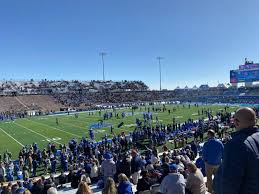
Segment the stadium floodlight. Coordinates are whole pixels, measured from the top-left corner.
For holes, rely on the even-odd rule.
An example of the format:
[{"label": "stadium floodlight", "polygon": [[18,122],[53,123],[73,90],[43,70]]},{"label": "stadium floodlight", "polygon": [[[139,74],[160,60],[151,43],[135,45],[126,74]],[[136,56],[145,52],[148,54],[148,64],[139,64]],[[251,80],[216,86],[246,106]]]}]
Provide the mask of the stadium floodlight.
[{"label": "stadium floodlight", "polygon": [[104,60],[104,56],[108,54],[104,52],[100,52],[100,55],[102,60],[103,72],[103,82],[105,82],[105,69]]},{"label": "stadium floodlight", "polygon": [[160,92],[162,89],[162,85],[161,81],[162,77],[161,62],[162,58],[163,60],[164,58],[160,56],[157,57],[159,68],[160,82]]}]

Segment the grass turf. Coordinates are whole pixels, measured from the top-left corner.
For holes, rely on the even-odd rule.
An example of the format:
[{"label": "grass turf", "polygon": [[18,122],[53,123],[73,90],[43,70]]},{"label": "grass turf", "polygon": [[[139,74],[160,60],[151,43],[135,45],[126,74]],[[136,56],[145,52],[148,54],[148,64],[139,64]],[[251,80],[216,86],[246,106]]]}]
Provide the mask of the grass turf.
[{"label": "grass turf", "polygon": [[[6,121],[0,122],[0,153],[3,154],[6,149],[12,153],[14,159],[17,158],[19,150],[21,149],[22,145],[29,145],[36,141],[40,148],[44,148],[50,142],[57,144],[67,144],[70,139],[75,138],[79,140],[83,137],[89,137],[89,132],[88,130],[91,124],[97,122],[104,117],[99,117],[99,112],[95,112],[92,116],[84,112],[80,113],[77,119],[73,114],[67,115],[43,116],[20,119],[13,121]],[[152,106],[148,106],[153,114],[154,125],[156,116],[164,124],[172,123],[173,116],[177,122],[183,122],[190,118],[195,120],[203,117],[197,115],[199,108],[200,112],[202,108],[208,109],[209,108],[213,111],[213,115],[224,108],[224,106],[214,105],[202,106],[196,107],[192,105],[190,108],[186,104],[184,108],[182,105],[166,105],[166,108],[172,110],[170,115],[167,110],[164,112],[154,112],[152,110]],[[134,125],[137,117],[138,118],[143,121],[143,117],[142,112],[146,112],[145,107],[141,107],[141,109],[136,110],[133,116],[126,116],[123,120],[122,118],[118,119],[114,117],[105,121],[113,125],[113,130],[117,135],[123,131],[127,133],[134,130]],[[110,127],[106,127],[108,128],[94,129],[96,140],[101,140],[104,136],[106,134],[111,137]],[[131,113],[131,108],[126,108],[124,109],[117,109],[116,112],[119,113],[120,117],[122,112],[127,112]],[[232,106],[227,110],[233,112],[238,108],[234,106]],[[123,121],[124,125],[120,129],[116,126]],[[56,117],[59,121],[59,125],[56,124]],[[172,111],[173,107],[177,108],[175,112]],[[105,112],[103,109],[101,116]],[[107,110],[111,112],[113,110]]]}]

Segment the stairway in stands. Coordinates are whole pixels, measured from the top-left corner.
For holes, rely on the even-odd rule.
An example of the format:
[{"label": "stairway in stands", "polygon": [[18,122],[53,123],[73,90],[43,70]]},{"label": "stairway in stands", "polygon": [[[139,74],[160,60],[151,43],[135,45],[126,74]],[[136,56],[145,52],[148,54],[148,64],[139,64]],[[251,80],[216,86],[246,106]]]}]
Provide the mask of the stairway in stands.
[{"label": "stairway in stands", "polygon": [[27,107],[16,95],[15,98],[21,105],[27,109],[28,109],[28,105]]}]

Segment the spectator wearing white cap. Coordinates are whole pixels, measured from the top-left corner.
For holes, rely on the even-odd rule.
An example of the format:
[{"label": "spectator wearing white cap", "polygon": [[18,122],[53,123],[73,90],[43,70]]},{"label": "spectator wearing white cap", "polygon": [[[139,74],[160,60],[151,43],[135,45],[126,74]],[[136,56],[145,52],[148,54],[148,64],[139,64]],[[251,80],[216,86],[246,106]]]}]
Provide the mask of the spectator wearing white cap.
[{"label": "spectator wearing white cap", "polygon": [[160,186],[160,190],[162,194],[185,194],[185,180],[183,176],[183,175],[178,173],[178,168],[176,164],[172,164],[169,166],[170,172],[163,180]]},{"label": "spectator wearing white cap", "polygon": [[113,162],[113,157],[111,153],[107,152],[104,155],[105,160],[102,162],[101,167],[101,172],[104,177],[104,182],[106,182],[106,180],[109,176],[110,177],[114,178],[114,176],[116,173],[116,166],[114,160]]}]

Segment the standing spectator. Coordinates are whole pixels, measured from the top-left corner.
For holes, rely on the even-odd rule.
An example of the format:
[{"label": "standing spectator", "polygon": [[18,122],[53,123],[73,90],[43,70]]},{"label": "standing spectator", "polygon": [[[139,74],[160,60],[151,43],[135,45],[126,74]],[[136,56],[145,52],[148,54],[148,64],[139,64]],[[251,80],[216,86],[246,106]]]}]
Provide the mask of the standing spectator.
[{"label": "standing spectator", "polygon": [[131,162],[131,166],[132,180],[134,185],[137,185],[139,177],[140,177],[141,167],[142,167],[141,164],[142,163],[141,159],[138,155],[137,151],[133,149],[131,152],[132,159]]},{"label": "standing spectator", "polygon": [[209,130],[208,133],[208,141],[204,144],[203,149],[203,158],[205,162],[205,168],[207,179],[207,184],[208,190],[211,194],[213,189],[213,188],[212,176],[215,175],[218,169],[220,164],[221,164],[221,160],[223,155],[224,147],[222,143],[222,142],[215,138],[215,134],[214,130]]},{"label": "standing spectator", "polygon": [[177,169],[177,165],[173,164],[171,164],[170,167],[170,172],[163,180],[160,186],[161,193],[164,194],[185,194],[185,180],[182,174],[179,174]]},{"label": "standing spectator", "polygon": [[231,139],[225,146],[223,161],[221,168],[223,170],[218,172],[216,179],[216,184],[220,187],[215,189],[217,194],[253,194],[258,193],[259,183],[259,131],[258,127],[256,127],[256,115],[253,109],[249,108],[241,108],[236,111],[234,122],[237,131],[234,134]]},{"label": "standing spectator", "polygon": [[186,189],[192,193],[193,194],[205,194],[206,192],[206,186],[204,180],[204,178],[201,172],[196,166],[194,163],[191,162],[187,164],[187,168],[189,172],[189,173],[186,184]]},{"label": "standing spectator", "polygon": [[114,180],[110,177],[108,178],[107,178],[104,188],[102,191],[102,194],[117,194],[117,190]]},{"label": "standing spectator", "polygon": [[118,177],[119,182],[118,189],[118,194],[133,194],[132,186],[127,177],[125,174],[120,174]]},{"label": "standing spectator", "polygon": [[116,165],[114,161],[113,160],[112,154],[107,152],[104,155],[105,160],[102,162],[101,167],[101,172],[104,177],[104,183],[105,183],[107,178],[110,177],[114,178],[114,176],[116,173]]},{"label": "standing spectator", "polygon": [[56,174],[56,166],[57,162],[55,157],[51,159],[51,172],[52,174]]},{"label": "standing spectator", "polygon": [[0,165],[0,182],[4,182],[5,172],[4,164],[2,162]]},{"label": "standing spectator", "polygon": [[32,175],[34,178],[36,175],[37,170],[38,166],[38,163],[36,159],[33,159],[32,164],[33,168]]},{"label": "standing spectator", "polygon": [[191,149],[194,154],[194,158],[196,158],[198,153],[198,149],[197,145],[195,141],[192,141],[191,145]]},{"label": "standing spectator", "polygon": [[202,157],[202,151],[200,151],[199,154],[199,156],[195,163],[196,166],[198,166],[196,167],[200,169],[204,177],[205,175],[206,177],[205,167],[205,163]]},{"label": "standing spectator", "polygon": [[131,173],[131,162],[129,157],[128,156],[124,156],[120,164],[120,169],[121,173],[123,173],[128,177],[130,177]]}]

